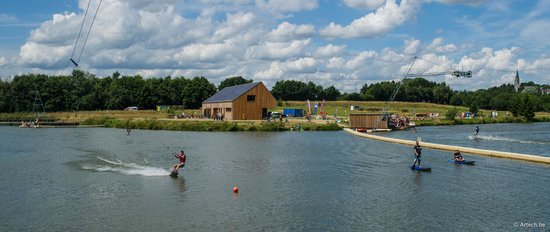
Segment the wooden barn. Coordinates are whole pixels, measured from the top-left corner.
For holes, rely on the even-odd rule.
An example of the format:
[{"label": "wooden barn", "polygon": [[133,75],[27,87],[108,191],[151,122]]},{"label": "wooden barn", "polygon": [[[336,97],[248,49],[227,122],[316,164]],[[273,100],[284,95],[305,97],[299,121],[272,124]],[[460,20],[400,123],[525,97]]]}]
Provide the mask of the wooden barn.
[{"label": "wooden barn", "polygon": [[383,116],[382,114],[366,113],[359,113],[355,114],[350,114],[349,117],[349,122],[350,128],[374,129],[387,129],[389,128],[388,121],[386,120],[382,120]]},{"label": "wooden barn", "polygon": [[268,108],[272,108],[276,107],[276,100],[270,92],[262,82],[255,82],[257,83],[252,83],[235,86],[227,87],[221,90],[214,95],[207,99],[202,104],[202,112],[204,116],[211,118],[216,117],[219,113],[223,116],[224,120],[260,120],[268,116]]}]

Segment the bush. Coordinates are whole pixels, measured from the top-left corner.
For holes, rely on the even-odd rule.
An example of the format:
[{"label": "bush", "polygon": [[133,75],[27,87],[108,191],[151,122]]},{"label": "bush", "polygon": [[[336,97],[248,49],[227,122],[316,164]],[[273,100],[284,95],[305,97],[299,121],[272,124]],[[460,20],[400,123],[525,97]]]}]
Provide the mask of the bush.
[{"label": "bush", "polygon": [[449,120],[455,120],[456,117],[459,111],[459,109],[455,107],[453,108],[448,110],[445,114],[445,118]]}]

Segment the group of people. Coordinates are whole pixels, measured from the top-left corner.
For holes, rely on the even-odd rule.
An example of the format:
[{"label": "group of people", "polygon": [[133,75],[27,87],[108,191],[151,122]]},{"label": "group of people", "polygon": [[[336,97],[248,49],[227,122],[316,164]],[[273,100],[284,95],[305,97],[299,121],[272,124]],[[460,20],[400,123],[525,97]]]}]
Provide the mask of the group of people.
[{"label": "group of people", "polygon": [[[421,153],[422,149],[420,145],[419,146],[419,142],[417,139],[416,144],[413,148],[414,150],[414,154],[415,158],[413,164],[411,168],[415,169],[415,167],[417,163],[419,167],[420,166],[421,158]],[[463,162],[464,160],[464,158],[458,148],[456,150],[453,155],[453,160],[456,162]],[[479,126],[476,126],[475,132],[475,136],[477,136],[479,132]]]},{"label": "group of people", "polygon": [[[422,147],[419,145],[419,141],[416,141],[416,145],[413,147],[414,151],[414,154],[415,158],[413,164],[411,168],[414,169],[416,166],[417,163],[419,167],[420,167]],[[454,161],[457,162],[462,162],[465,160],[458,149],[454,152],[453,157]]]},{"label": "group of people", "polygon": [[224,119],[225,115],[223,113],[219,112],[212,118],[216,121],[216,120],[219,121],[224,121]]},{"label": "group of people", "polygon": [[34,121],[30,121],[28,122],[22,121],[20,126],[18,127],[39,127],[40,125],[40,119],[37,117]]}]

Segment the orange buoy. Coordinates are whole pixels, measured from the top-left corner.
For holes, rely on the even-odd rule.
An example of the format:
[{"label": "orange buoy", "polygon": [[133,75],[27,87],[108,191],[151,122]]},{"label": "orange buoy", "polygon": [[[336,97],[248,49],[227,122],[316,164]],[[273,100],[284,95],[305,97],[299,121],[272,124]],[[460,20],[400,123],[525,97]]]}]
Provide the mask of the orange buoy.
[{"label": "orange buoy", "polygon": [[233,191],[234,193],[238,193],[239,190],[237,186],[236,185],[233,189]]}]

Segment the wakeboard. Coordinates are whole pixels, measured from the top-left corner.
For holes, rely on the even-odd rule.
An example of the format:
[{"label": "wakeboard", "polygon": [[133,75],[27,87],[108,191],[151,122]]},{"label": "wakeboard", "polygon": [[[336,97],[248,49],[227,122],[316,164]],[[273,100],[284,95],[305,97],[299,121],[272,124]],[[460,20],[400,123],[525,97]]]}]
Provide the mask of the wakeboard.
[{"label": "wakeboard", "polygon": [[451,159],[447,161],[452,162],[456,164],[470,165],[474,165],[475,163],[476,162],[472,160],[456,161]]},{"label": "wakeboard", "polygon": [[170,177],[177,178],[178,176],[178,172],[171,171],[173,172],[170,173]]},{"label": "wakeboard", "polygon": [[412,170],[419,171],[425,171],[430,172],[431,170],[431,168],[430,167],[418,166],[410,166],[411,171]]}]

